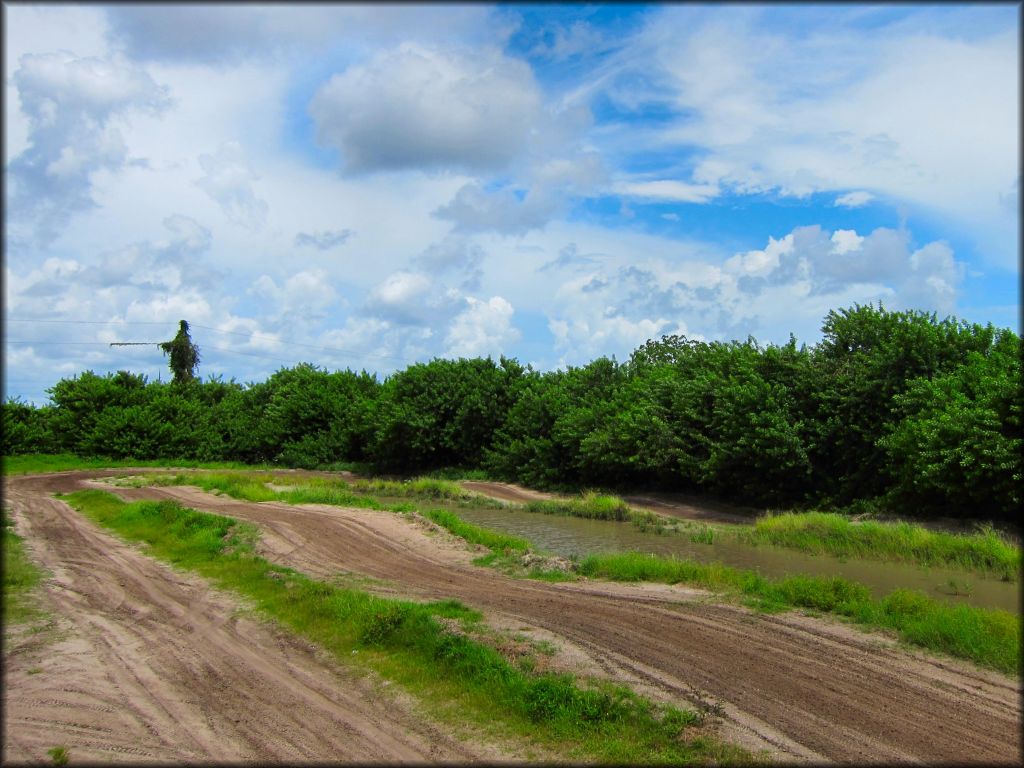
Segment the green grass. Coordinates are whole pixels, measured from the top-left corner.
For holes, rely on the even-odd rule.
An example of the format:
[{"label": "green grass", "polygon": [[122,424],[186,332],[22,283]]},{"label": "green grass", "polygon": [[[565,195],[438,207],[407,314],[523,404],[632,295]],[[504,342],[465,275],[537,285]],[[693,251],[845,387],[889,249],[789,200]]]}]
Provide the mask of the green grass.
[{"label": "green grass", "polygon": [[81,457],[71,454],[28,454],[2,457],[3,473],[7,475],[31,474],[90,469],[145,467],[172,468],[245,469],[273,468],[268,465],[249,465],[237,462],[206,462],[184,459],[158,459],[154,460],[114,459],[98,457]]},{"label": "green grass", "polygon": [[931,599],[922,593],[899,589],[879,600],[872,598],[866,586],[837,577],[792,576],[779,580],[769,580],[750,570],[636,553],[590,555],[579,564],[580,574],[618,581],[648,581],[690,584],[719,592],[736,593],[761,610],[810,609],[844,617],[864,627],[894,630],[903,641],[926,649],[942,652],[1014,675],[1019,675],[1021,660],[1021,617],[1002,610],[949,604]]},{"label": "green grass", "polygon": [[575,498],[565,499],[539,500],[527,502],[523,507],[525,511],[546,514],[576,517],[588,519],[629,522],[640,530],[659,534],[677,530],[678,526],[653,513],[633,509],[622,499],[613,495],[587,491]]},{"label": "green grass", "polygon": [[489,530],[466,522],[450,511],[438,509],[424,511],[424,516],[454,534],[471,543],[483,545],[497,554],[521,554],[526,552],[530,546],[527,540],[517,537]]},{"label": "green grass", "polygon": [[32,593],[42,579],[42,572],[28,558],[21,538],[13,531],[13,523],[4,509],[2,522],[3,550],[3,614],[4,622],[11,625],[28,623],[42,618],[44,614],[33,604]]},{"label": "green grass", "polygon": [[372,596],[364,592],[315,581],[296,571],[271,564],[254,554],[255,527],[226,517],[190,510],[170,501],[127,503],[104,491],[86,490],[61,497],[96,521],[130,540],[146,542],[151,554],[170,563],[193,570],[218,586],[250,599],[262,613],[350,663],[354,660],[405,686],[447,718],[473,724],[490,733],[521,738],[572,760],[591,759],[621,763],[658,762],[743,762],[752,759],[747,752],[706,735],[695,734],[690,727],[701,723],[701,713],[651,703],[622,687],[607,685],[585,688],[569,675],[531,673],[509,663],[499,652],[443,625],[436,617],[474,622],[480,616],[452,600],[427,605]]},{"label": "green grass", "polygon": [[922,526],[904,522],[853,521],[839,514],[819,512],[778,514],[758,519],[749,533],[741,537],[757,543],[766,543],[814,553],[824,553],[836,556],[909,561],[920,565],[954,567],[995,575],[1007,581],[1018,581],[1021,567],[1021,550],[989,527],[972,534],[956,534],[932,531]]}]

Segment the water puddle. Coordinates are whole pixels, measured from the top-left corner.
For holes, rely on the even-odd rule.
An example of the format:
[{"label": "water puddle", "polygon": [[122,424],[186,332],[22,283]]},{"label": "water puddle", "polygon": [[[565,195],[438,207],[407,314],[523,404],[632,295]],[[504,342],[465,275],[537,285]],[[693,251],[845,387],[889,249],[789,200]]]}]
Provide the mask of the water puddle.
[{"label": "water puddle", "polygon": [[845,561],[830,555],[814,555],[767,545],[751,546],[726,540],[708,544],[694,543],[685,535],[660,535],[642,532],[629,523],[547,515],[510,508],[500,509],[457,506],[451,509],[468,522],[528,539],[537,547],[565,557],[582,557],[589,554],[632,551],[684,558],[706,563],[717,562],[734,567],[754,570],[766,577],[775,578],[799,574],[843,577],[866,585],[876,597],[882,597],[896,588],[918,589],[937,599],[1016,612],[1020,611],[1021,585],[953,569],[920,567],[911,564],[850,559]]}]

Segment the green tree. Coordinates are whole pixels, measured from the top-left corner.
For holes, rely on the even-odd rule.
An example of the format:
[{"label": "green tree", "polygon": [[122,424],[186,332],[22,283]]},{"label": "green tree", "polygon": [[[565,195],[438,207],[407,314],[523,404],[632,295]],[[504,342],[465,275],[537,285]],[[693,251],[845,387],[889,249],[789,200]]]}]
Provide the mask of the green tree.
[{"label": "green tree", "polygon": [[906,393],[895,398],[902,417],[878,443],[886,453],[896,485],[891,494],[901,511],[971,517],[1011,517],[1020,513],[1022,470],[1021,339],[1008,330],[998,334],[990,350],[970,353],[964,365],[934,378],[923,377],[913,380]]},{"label": "green tree", "polygon": [[181,319],[178,332],[172,340],[159,345],[164,354],[169,356],[169,366],[173,375],[173,382],[177,384],[189,383],[195,380],[195,369],[200,361],[199,348],[192,342],[189,331],[189,324]]}]

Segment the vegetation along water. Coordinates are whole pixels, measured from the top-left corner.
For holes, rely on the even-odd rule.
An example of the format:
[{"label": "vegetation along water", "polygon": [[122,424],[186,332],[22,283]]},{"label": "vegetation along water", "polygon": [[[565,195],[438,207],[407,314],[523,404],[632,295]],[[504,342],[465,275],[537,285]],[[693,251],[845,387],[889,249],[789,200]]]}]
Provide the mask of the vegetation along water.
[{"label": "vegetation along water", "polygon": [[828,312],[817,345],[761,345],[755,341],[705,342],[672,335],[649,341],[621,363],[603,357],[583,366],[541,373],[508,358],[443,360],[414,364],[381,380],[367,372],[326,371],[308,363],[280,370],[264,381],[244,385],[214,378],[152,382],[126,371],[101,376],[89,371],[57,382],[48,390],[52,402],[39,408],[13,400],[3,403],[3,455],[68,452],[84,457],[223,461],[311,468],[367,466],[378,472],[417,474],[451,465],[536,487],[632,489],[642,487],[705,493],[761,506],[986,519],[1014,519],[1022,488],[1020,368],[1021,340],[1015,332],[913,310],[893,311],[871,305]]}]

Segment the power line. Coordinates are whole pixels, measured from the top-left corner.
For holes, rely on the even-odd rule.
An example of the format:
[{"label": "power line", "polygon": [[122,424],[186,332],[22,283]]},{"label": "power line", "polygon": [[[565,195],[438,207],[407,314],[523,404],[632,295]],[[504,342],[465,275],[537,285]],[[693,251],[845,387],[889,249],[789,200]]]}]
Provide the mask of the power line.
[{"label": "power line", "polygon": [[[289,346],[298,347],[329,353],[356,357],[362,359],[368,358],[389,360],[401,363],[407,362],[405,358],[373,352],[359,352],[336,348],[331,348],[280,339],[281,343]],[[21,322],[37,322],[67,324],[92,324],[109,325],[120,324],[143,325],[173,325],[172,322],[159,323],[155,322],[133,321],[86,321],[64,320],[40,320],[25,318],[6,318],[10,321]],[[191,323],[190,328],[197,328],[220,334],[238,336],[252,340],[258,336],[270,336],[270,334],[259,332],[246,333],[237,331],[227,331],[207,326]],[[12,343],[32,343],[30,342],[8,342]],[[44,343],[60,343],[58,342],[40,342]],[[77,342],[85,344],[89,342]]]},{"label": "power line", "polygon": [[16,318],[8,317],[4,319],[8,322],[24,322],[41,323],[64,324],[93,324],[108,325],[119,324],[142,325],[173,325],[175,321],[165,321],[161,322],[149,321],[129,321],[123,320],[103,321],[81,320],[67,320],[24,318]]}]

